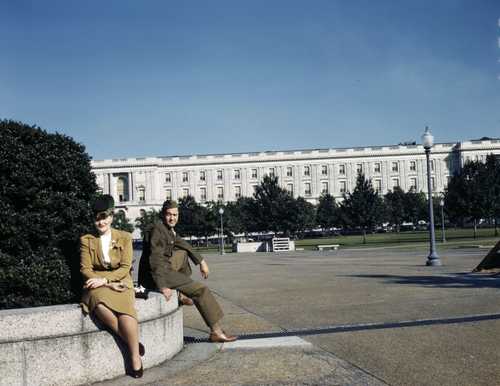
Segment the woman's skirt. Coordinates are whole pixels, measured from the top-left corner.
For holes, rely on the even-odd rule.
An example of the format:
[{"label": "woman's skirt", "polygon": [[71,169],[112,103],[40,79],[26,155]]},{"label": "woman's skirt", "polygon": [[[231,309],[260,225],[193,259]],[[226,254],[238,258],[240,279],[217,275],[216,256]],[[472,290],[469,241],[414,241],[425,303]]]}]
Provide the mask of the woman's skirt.
[{"label": "woman's skirt", "polygon": [[89,290],[84,290],[81,303],[81,307],[86,314],[92,313],[98,304],[102,304],[114,311],[121,314],[126,314],[136,319],[137,319],[137,313],[135,307],[135,293],[133,288],[120,292],[104,286]]}]

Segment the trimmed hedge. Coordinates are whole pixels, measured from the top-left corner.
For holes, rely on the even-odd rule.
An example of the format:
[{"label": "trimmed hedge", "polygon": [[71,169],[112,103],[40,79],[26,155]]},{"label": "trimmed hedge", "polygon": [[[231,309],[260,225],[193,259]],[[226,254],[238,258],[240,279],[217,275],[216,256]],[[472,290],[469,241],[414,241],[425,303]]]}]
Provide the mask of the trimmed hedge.
[{"label": "trimmed hedge", "polygon": [[71,302],[79,298],[82,284],[79,268],[79,236],[92,228],[93,223],[89,203],[95,196],[97,188],[94,175],[91,171],[90,158],[86,153],[84,146],[77,143],[70,137],[60,134],[51,134],[37,127],[9,120],[0,120],[0,309],[49,305]]}]

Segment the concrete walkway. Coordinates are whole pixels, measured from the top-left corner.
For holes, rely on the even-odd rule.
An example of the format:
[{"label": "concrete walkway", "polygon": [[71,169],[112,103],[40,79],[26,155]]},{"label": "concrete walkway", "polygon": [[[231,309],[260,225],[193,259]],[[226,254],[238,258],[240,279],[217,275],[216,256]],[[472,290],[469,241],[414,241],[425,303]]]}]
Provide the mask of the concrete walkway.
[{"label": "concrete walkway", "polygon": [[500,352],[497,348],[500,334],[500,282],[496,276],[470,273],[486,252],[478,248],[442,250],[443,267],[425,267],[426,247],[413,250],[395,248],[330,252],[300,252],[276,254],[234,254],[206,256],[212,272],[207,284],[216,292],[226,313],[223,324],[230,333],[244,334],[241,340],[232,344],[218,345],[206,343],[207,330],[195,309],[184,306],[185,339],[186,345],[182,353],[162,366],[146,371],[143,380],[121,378],[101,385],[145,384],[156,385],[437,385],[500,385]]}]

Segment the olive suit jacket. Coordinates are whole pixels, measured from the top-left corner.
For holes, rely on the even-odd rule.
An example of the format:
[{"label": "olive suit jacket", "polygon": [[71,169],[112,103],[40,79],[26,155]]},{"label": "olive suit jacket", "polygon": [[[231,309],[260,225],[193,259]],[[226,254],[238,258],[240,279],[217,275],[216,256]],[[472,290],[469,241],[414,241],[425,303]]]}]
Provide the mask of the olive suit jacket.
[{"label": "olive suit jacket", "polygon": [[109,252],[110,261],[109,265],[105,262],[100,238],[93,234],[89,234],[85,235],[80,238],[80,245],[81,257],[80,270],[85,280],[92,278],[105,278],[112,282],[121,282],[129,288],[133,288],[133,283],[130,273],[133,253],[132,248],[131,236],[128,232],[112,229],[111,234],[112,239]]},{"label": "olive suit jacket", "polygon": [[149,262],[152,278],[154,281],[156,288],[174,288],[191,283],[192,279],[187,274],[176,271],[172,265],[171,259],[173,255],[174,249],[180,249],[186,251],[188,256],[195,265],[200,264],[203,258],[200,254],[193,250],[190,244],[177,235],[162,222],[156,224],[151,231],[150,238],[150,251]]}]

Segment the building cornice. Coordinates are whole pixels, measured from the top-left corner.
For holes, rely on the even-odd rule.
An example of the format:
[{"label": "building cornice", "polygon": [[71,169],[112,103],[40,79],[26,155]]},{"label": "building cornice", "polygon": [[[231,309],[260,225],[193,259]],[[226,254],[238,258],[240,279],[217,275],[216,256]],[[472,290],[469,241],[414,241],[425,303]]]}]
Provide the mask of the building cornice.
[{"label": "building cornice", "polygon": [[[96,160],[91,161],[93,169],[101,169],[140,168],[171,168],[197,166],[249,164],[260,164],[297,161],[303,161],[318,162],[324,160],[338,159],[371,158],[379,156],[390,157],[424,155],[424,148],[420,145],[394,145],[392,146],[377,146],[358,148],[341,148],[281,151],[273,151],[246,153],[213,154],[184,156],[146,157],[116,159]],[[457,148],[461,148],[461,143],[439,143],[434,145],[433,154],[446,154]]]}]

